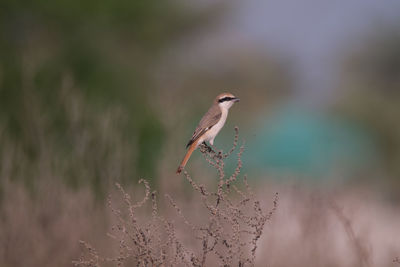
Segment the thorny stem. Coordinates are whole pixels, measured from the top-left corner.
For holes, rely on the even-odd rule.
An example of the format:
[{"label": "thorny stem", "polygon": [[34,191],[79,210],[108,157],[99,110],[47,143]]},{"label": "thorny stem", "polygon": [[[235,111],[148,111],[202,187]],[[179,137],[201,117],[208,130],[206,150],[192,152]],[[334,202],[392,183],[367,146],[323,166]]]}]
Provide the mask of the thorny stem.
[{"label": "thorny stem", "polygon": [[[264,212],[248,183],[246,175],[240,180],[241,168],[243,164],[241,158],[244,151],[244,144],[241,145],[237,154],[237,162],[235,170],[230,176],[225,173],[225,159],[231,156],[238,147],[238,127],[235,127],[235,135],[232,148],[226,153],[204,143],[199,147],[202,154],[208,163],[217,170],[218,180],[216,188],[210,190],[204,185],[195,181],[187,171],[183,172],[186,179],[191,186],[192,190],[200,196],[203,207],[205,211],[204,218],[209,218],[204,224],[191,222],[176,202],[169,195],[165,196],[177,214],[178,219],[182,220],[185,226],[190,228],[194,241],[201,240],[196,252],[192,245],[188,248],[178,239],[174,222],[168,220],[160,215],[155,191],[151,191],[149,184],[144,179],[139,182],[144,184],[144,195],[143,199],[135,203],[129,194],[125,192],[121,185],[116,185],[121,194],[126,213],[112,207],[110,199],[109,206],[116,219],[116,225],[112,228],[116,233],[110,236],[119,242],[119,254],[113,258],[103,258],[91,246],[84,242],[82,243],[89,255],[89,260],[82,256],[79,260],[73,263],[78,266],[99,266],[102,262],[110,262],[122,267],[130,259],[134,259],[138,266],[207,266],[211,264],[221,266],[254,266],[258,241],[262,234],[265,223],[270,220],[277,208],[278,198],[276,193],[273,203],[273,207],[269,213]],[[147,203],[151,204],[151,219],[141,223],[138,217],[137,209],[144,207]],[[210,254],[214,254],[217,262],[210,263]],[[243,188],[238,184],[239,180],[243,182]]]}]

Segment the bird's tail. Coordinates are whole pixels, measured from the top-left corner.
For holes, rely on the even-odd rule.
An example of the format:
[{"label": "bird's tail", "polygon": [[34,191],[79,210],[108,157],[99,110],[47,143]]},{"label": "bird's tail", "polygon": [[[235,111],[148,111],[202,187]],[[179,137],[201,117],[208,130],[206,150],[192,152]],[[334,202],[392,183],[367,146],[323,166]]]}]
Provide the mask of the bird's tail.
[{"label": "bird's tail", "polygon": [[176,172],[178,174],[180,174],[182,170],[183,170],[187,163],[190,157],[193,152],[197,147],[198,142],[195,142],[191,144],[186,154],[178,168]]}]

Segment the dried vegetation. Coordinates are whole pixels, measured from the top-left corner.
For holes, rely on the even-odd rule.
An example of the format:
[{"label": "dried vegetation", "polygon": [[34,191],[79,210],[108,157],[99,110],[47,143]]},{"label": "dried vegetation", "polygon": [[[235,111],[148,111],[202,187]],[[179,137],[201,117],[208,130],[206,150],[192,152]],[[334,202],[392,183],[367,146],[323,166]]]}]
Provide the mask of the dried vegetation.
[{"label": "dried vegetation", "polygon": [[[165,195],[165,197],[179,219],[187,229],[185,241],[178,237],[181,229],[177,229],[174,220],[166,218],[158,206],[157,195],[145,180],[140,181],[144,186],[145,193],[143,199],[137,202],[133,201],[131,196],[117,183],[117,186],[121,193],[124,205],[116,209],[110,199],[109,205],[116,219],[110,237],[118,243],[117,255],[110,257],[105,257],[85,241],[80,241],[84,247],[83,255],[73,263],[77,266],[100,266],[105,265],[126,266],[132,264],[139,266],[211,266],[254,266],[258,242],[263,232],[264,226],[277,209],[278,199],[278,194],[275,194],[272,208],[268,213],[263,210],[247,181],[247,177],[240,175],[242,164],[241,157],[244,150],[244,144],[238,150],[236,168],[230,176],[225,171],[225,159],[231,156],[238,146],[238,129],[235,128],[236,133],[233,147],[227,154],[205,144],[201,145],[200,150],[209,164],[214,167],[218,174],[218,181],[215,188],[209,188],[205,185],[197,182],[185,171],[184,176],[191,186],[192,192],[199,195],[205,212],[202,216],[207,219],[203,223],[191,221],[184,213],[177,202],[169,195]],[[139,210],[147,207],[148,202],[151,207],[151,215],[147,219],[139,218]]]}]

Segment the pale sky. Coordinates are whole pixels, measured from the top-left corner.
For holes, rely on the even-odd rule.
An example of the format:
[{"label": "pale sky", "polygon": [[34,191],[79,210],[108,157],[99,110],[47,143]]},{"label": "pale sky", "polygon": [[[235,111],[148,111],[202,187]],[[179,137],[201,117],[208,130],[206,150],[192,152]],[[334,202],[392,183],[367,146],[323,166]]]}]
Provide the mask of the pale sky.
[{"label": "pale sky", "polygon": [[300,99],[324,103],[329,100],[335,86],[335,79],[339,69],[338,61],[344,48],[355,42],[368,32],[372,31],[380,25],[400,25],[400,0],[247,0],[235,2],[235,7],[227,18],[224,24],[225,29],[234,41],[236,37],[241,39],[245,38],[253,42],[264,45],[268,52],[278,53],[286,57],[296,72],[297,84],[295,89]]}]

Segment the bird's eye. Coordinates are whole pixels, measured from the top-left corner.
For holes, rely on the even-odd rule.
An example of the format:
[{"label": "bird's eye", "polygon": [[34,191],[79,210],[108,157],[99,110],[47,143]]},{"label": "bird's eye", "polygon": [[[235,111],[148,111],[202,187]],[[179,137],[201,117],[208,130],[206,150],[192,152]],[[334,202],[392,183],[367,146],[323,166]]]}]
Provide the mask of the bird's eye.
[{"label": "bird's eye", "polygon": [[225,97],[220,99],[217,101],[220,103],[227,101],[229,101],[235,98],[231,97]]}]

